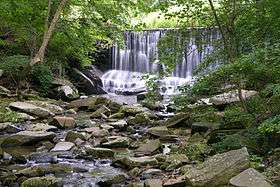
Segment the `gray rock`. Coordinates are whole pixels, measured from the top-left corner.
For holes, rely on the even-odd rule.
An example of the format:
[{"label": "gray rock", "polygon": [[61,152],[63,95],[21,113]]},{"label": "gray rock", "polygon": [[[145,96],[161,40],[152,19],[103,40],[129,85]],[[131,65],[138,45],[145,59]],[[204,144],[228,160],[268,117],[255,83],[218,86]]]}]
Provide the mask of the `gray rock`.
[{"label": "gray rock", "polygon": [[130,138],[126,137],[118,136],[112,136],[107,138],[108,141],[104,143],[102,143],[103,148],[104,147],[115,148],[125,148],[129,146],[131,141]]},{"label": "gray rock", "polygon": [[[231,103],[238,102],[240,101],[238,95],[238,91],[236,90],[234,90],[232,91],[218,95],[214,96],[209,99],[209,102],[214,104],[215,105],[223,105]],[[244,100],[249,99],[249,98],[254,96],[258,94],[258,92],[257,91],[243,90],[242,91],[242,96]]]},{"label": "gray rock", "polygon": [[12,102],[14,103],[10,103],[9,106],[10,108],[18,110],[29,114],[37,116],[42,118],[46,118],[54,115],[53,113],[46,109],[29,103],[25,102]]},{"label": "gray rock", "polygon": [[177,177],[179,178],[172,179],[168,179],[168,180],[164,182],[163,187],[186,187],[187,185],[187,183],[185,179],[183,178],[185,177]]},{"label": "gray rock", "polygon": [[57,105],[51,103],[47,101],[31,100],[33,101],[27,101],[28,103],[44,108],[57,115],[60,114],[62,114],[64,111],[64,109]]},{"label": "gray rock", "polygon": [[163,137],[167,136],[171,134],[167,127],[165,126],[156,126],[158,127],[153,127],[148,129],[147,131],[148,133],[158,137]]},{"label": "gray rock", "polygon": [[152,157],[146,156],[142,157],[125,157],[118,160],[117,159],[117,163],[118,163],[123,166],[129,169],[132,169],[136,167],[154,166],[156,166],[158,163],[156,159]]},{"label": "gray rock", "polygon": [[200,133],[205,133],[209,130],[211,130],[211,131],[219,128],[220,127],[220,123],[216,123],[204,122],[197,122],[193,123],[191,127],[192,131],[192,134],[199,132]]},{"label": "gray rock", "polygon": [[57,163],[57,157],[56,153],[39,152],[38,152],[34,153],[33,153],[29,156],[29,160],[33,161],[37,163]]},{"label": "gray rock", "polygon": [[75,128],[76,124],[76,123],[75,119],[71,117],[61,116],[56,116],[52,119],[54,120],[50,123],[53,125],[58,127],[59,128],[66,129],[70,129]]},{"label": "gray rock", "polygon": [[106,187],[114,185],[119,184],[126,181],[127,177],[128,176],[122,173],[121,173],[119,174],[118,174],[107,177],[104,179],[98,182],[98,185],[101,187]]},{"label": "gray rock", "polygon": [[19,118],[23,120],[24,121],[28,121],[29,119],[29,121],[37,119],[32,116],[25,113],[18,112],[17,114]]},{"label": "gray rock", "polygon": [[52,176],[48,176],[46,177],[36,177],[30,178],[24,181],[21,185],[21,187],[40,187],[38,186],[43,187],[59,187],[60,179],[56,178]]},{"label": "gray rock", "polygon": [[243,149],[233,150],[222,154],[218,154],[214,156],[209,158],[203,163],[195,167],[186,167],[181,169],[185,173],[184,177],[185,176],[189,183],[193,186],[216,186],[228,184],[229,180],[234,176],[240,173],[239,172],[248,168],[249,166],[249,155],[246,148],[241,148]]},{"label": "gray rock", "polygon": [[187,113],[179,113],[175,115],[167,120],[166,119],[165,125],[168,127],[173,127],[182,126],[187,127],[191,125],[190,122],[190,115]]},{"label": "gray rock", "polygon": [[56,131],[57,129],[57,127],[50,125],[42,123],[35,123],[37,124],[32,124],[27,127],[26,130],[31,131]]},{"label": "gray rock", "polygon": [[272,185],[266,180],[265,176],[260,173],[254,169],[253,168],[249,168],[236,176],[230,179],[230,183],[232,186],[239,187],[272,187]]},{"label": "gray rock", "polygon": [[74,143],[70,142],[61,142],[57,143],[53,149],[52,148],[51,152],[68,151],[71,150],[75,145]]},{"label": "gray rock", "polygon": [[102,129],[98,127],[93,127],[89,128],[86,128],[82,130],[88,133],[91,133],[93,137],[100,138],[100,137],[104,137],[109,135],[109,131],[105,129]]},{"label": "gray rock", "polygon": [[86,140],[85,136],[83,134],[76,132],[72,131],[68,131],[70,132],[67,132],[65,139],[65,141],[71,142],[74,143],[77,139]]},{"label": "gray rock", "polygon": [[144,187],[162,187],[162,181],[159,179],[147,179],[146,181],[145,179]]},{"label": "gray rock", "polygon": [[20,131],[21,129],[9,122],[5,122],[7,123],[0,123],[0,132],[9,133],[16,133]]},{"label": "gray rock", "polygon": [[1,146],[4,147],[9,147],[25,145],[34,145],[39,142],[44,140],[48,140],[52,141],[55,136],[56,135],[52,132],[38,131],[22,131],[14,135],[8,137],[2,142]]},{"label": "gray rock", "polygon": [[72,87],[68,85],[63,85],[65,86],[61,86],[57,88],[57,90],[60,96],[62,96],[62,98],[66,98],[70,100],[76,99],[79,98],[79,94],[78,90],[74,87]]},{"label": "gray rock", "polygon": [[141,144],[140,145],[138,149],[134,151],[136,152],[135,153],[142,155],[150,155],[154,153],[160,149],[162,145],[160,141],[160,140],[156,139],[158,140],[148,140],[145,142]]},{"label": "gray rock", "polygon": [[121,129],[127,126],[127,122],[124,120],[119,120],[119,121],[107,123],[111,126],[112,126],[117,129]]},{"label": "gray rock", "polygon": [[114,156],[114,151],[110,149],[104,148],[86,148],[86,153],[93,157],[94,158],[113,158]]},{"label": "gray rock", "polygon": [[111,112],[110,109],[103,105],[101,107],[91,114],[90,118],[102,118],[105,116],[103,115],[108,116],[109,116]]}]

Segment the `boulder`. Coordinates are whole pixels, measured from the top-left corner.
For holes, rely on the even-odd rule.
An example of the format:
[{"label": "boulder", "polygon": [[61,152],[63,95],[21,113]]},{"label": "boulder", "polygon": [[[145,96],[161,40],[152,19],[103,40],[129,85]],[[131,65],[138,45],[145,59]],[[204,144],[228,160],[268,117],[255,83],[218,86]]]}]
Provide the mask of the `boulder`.
[{"label": "boulder", "polygon": [[51,152],[68,151],[71,150],[75,145],[74,143],[70,142],[61,142],[57,143],[53,149],[52,148]]},{"label": "boulder", "polygon": [[59,127],[57,128],[66,129],[70,129],[75,128],[76,124],[75,119],[71,117],[61,116],[56,116],[52,119],[54,120],[50,123],[53,125]]},{"label": "boulder", "polygon": [[109,116],[111,112],[110,109],[103,105],[101,107],[91,114],[90,118],[101,118],[105,116],[103,115],[108,116]]},{"label": "boulder", "polygon": [[18,133],[10,136],[5,139],[4,140],[1,145],[3,147],[9,147],[25,145],[34,145],[39,142],[44,140],[48,140],[52,141],[55,136],[56,135],[52,132],[38,131],[22,131]]},{"label": "boulder", "polygon": [[7,123],[0,123],[0,133],[16,133],[20,131],[21,129],[14,125],[10,122],[5,122]]},{"label": "boulder", "polygon": [[175,115],[167,120],[166,119],[165,125],[168,127],[176,127],[180,126],[187,127],[191,125],[190,120],[190,114],[186,113],[179,113]]},{"label": "boulder", "polygon": [[211,131],[216,129],[220,129],[219,128],[221,124],[219,123],[202,122],[195,122],[191,125],[192,133],[192,134],[199,133],[206,133],[207,131]]},{"label": "boulder", "polygon": [[152,122],[149,117],[147,113],[141,112],[143,113],[139,113],[135,115],[135,117],[130,116],[127,121],[128,124],[131,125],[148,125],[152,123]]},{"label": "boulder", "polygon": [[104,137],[109,135],[109,131],[105,129],[102,129],[98,127],[93,127],[91,128],[87,128],[87,132],[90,132],[91,131],[92,136],[97,138]]},{"label": "boulder", "polygon": [[124,168],[132,169],[136,167],[154,166],[156,166],[158,163],[156,159],[152,157],[146,156],[142,157],[125,157],[118,160],[117,161],[120,165],[126,167]]},{"label": "boulder", "polygon": [[152,135],[159,137],[163,137],[167,136],[171,134],[167,127],[165,126],[156,126],[158,127],[153,127],[148,129],[147,132]]},{"label": "boulder", "polygon": [[120,108],[120,112],[125,114],[127,116],[134,116],[139,113],[147,111],[149,109],[136,105],[138,106],[134,105],[125,105]]},{"label": "boulder", "polygon": [[45,177],[36,177],[30,178],[24,181],[21,185],[21,187],[59,187],[60,179],[56,178],[52,176],[49,176]]},{"label": "boulder", "polygon": [[69,80],[63,79],[55,78],[52,83],[54,88],[54,89],[50,91],[50,95],[53,97],[58,99],[71,100],[79,98],[79,93],[77,89]]},{"label": "boulder", "polygon": [[263,175],[254,169],[253,168],[249,168],[236,176],[230,179],[230,184],[235,187],[272,187],[272,186],[267,180],[264,175]]},{"label": "boulder", "polygon": [[168,171],[173,171],[173,170],[178,168],[188,163],[190,163],[190,161],[188,157],[184,154],[171,154],[167,156],[164,162],[167,167],[164,169]]},{"label": "boulder", "polygon": [[119,121],[107,123],[111,126],[112,126],[117,129],[122,129],[127,126],[127,122],[124,120],[119,120]]},{"label": "boulder", "polygon": [[162,145],[159,139],[155,139],[157,140],[148,140],[145,142],[141,144],[140,144],[139,148],[135,150],[135,153],[141,155],[150,155],[154,153],[160,149]]},{"label": "boulder", "polygon": [[[209,99],[209,103],[213,103],[215,105],[223,105],[232,103],[241,101],[239,100],[238,91],[238,90],[235,90],[225,93],[214,96]],[[249,98],[254,96],[258,94],[258,92],[257,91],[247,90],[242,90],[242,96],[244,100],[249,99]]]},{"label": "boulder", "polygon": [[100,159],[107,158],[113,158],[114,156],[114,151],[110,149],[104,148],[86,148],[86,153],[96,159],[102,158]]},{"label": "boulder", "polygon": [[76,132],[72,131],[68,131],[70,132],[67,132],[65,139],[65,141],[74,143],[76,140],[77,139],[86,140],[85,136],[83,134]]},{"label": "boulder", "polygon": [[29,103],[25,102],[12,102],[14,103],[10,103],[9,106],[10,108],[21,111],[27,113],[31,115],[33,115],[37,116],[41,118],[46,118],[54,115],[53,113],[46,109]]},{"label": "boulder", "polygon": [[97,74],[92,71],[88,70],[85,70],[81,71],[75,68],[73,68],[73,71],[69,74],[76,87],[82,92],[88,95],[97,94],[103,94],[107,93],[103,90],[102,82],[100,78]]},{"label": "boulder", "polygon": [[101,104],[102,102],[102,104],[104,103],[99,100],[104,100],[100,97],[96,96],[91,96],[91,97],[80,99],[72,101],[68,104],[67,108],[77,108],[81,109],[85,108],[88,109],[88,108],[96,105],[97,104]]},{"label": "boulder", "polygon": [[57,127],[50,125],[42,123],[35,123],[37,124],[32,124],[27,127],[26,130],[31,131],[45,131],[47,132],[52,131],[56,131],[57,129]]},{"label": "boulder", "polygon": [[193,186],[216,186],[228,184],[229,180],[234,176],[240,173],[240,171],[247,169],[249,166],[249,155],[246,148],[241,148],[243,149],[234,150],[221,154],[214,155],[201,164],[197,166],[193,167],[186,167],[181,169],[185,173],[184,177],[185,176],[189,184]]},{"label": "boulder", "polygon": [[146,181],[145,179],[144,187],[162,187],[162,181],[159,179],[147,179]]},{"label": "boulder", "polygon": [[62,114],[64,111],[64,109],[57,105],[46,101],[33,100],[31,101],[27,101],[28,103],[44,108],[57,115],[60,114]]},{"label": "boulder", "polygon": [[130,138],[126,137],[118,136],[112,136],[107,138],[108,141],[103,143],[102,144],[103,147],[116,148],[125,148],[129,146],[131,141]]}]

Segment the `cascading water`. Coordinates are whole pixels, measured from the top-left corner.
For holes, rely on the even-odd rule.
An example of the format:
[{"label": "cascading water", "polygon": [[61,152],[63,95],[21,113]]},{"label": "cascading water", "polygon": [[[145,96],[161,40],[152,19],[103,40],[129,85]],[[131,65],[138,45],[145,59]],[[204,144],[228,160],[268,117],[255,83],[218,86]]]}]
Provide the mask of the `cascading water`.
[{"label": "cascading water", "polygon": [[[159,61],[158,56],[158,49],[157,45],[160,38],[164,36],[164,35],[171,30],[147,30],[149,31],[137,32],[129,31],[125,33],[125,47],[121,48],[116,45],[112,48],[112,70],[108,71],[102,76],[103,86],[107,92],[131,92],[133,93],[145,90],[145,83],[142,77],[143,74],[148,73],[155,74],[163,67],[158,63],[154,63]],[[181,63],[177,64],[171,76],[159,81],[162,88],[162,94],[170,95],[176,93],[177,88],[185,84],[189,84],[193,79],[193,72],[197,65],[201,63],[204,58],[213,51],[213,42],[220,37],[216,30],[204,29],[195,29],[197,35],[190,37],[187,45],[185,48],[184,54]],[[201,44],[200,40],[207,41]],[[193,29],[188,31],[192,33]]]}]

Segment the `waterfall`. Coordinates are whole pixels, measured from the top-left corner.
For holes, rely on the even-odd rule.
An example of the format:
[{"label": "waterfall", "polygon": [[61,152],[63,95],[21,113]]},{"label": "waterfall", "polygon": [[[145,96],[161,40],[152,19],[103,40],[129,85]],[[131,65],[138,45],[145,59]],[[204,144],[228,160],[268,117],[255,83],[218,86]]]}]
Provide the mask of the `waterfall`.
[{"label": "waterfall", "polygon": [[[171,30],[165,29],[160,30],[150,30],[139,32],[128,31],[124,33],[125,37],[125,46],[122,48],[116,45],[112,49],[112,70],[104,74],[102,78],[104,89],[109,92],[124,91],[124,92],[131,91],[131,92],[143,90],[145,86],[141,76],[146,73],[153,74],[157,73],[164,66],[154,62],[159,62],[158,45],[159,40]],[[214,29],[209,29],[199,28],[197,29],[189,29],[190,36],[185,47],[184,55],[182,56],[181,63],[178,63],[170,76],[160,81],[162,86],[165,87],[165,93],[174,93],[177,87],[189,83],[193,78],[193,72],[198,65],[202,62],[205,57],[213,51],[213,42],[219,38],[218,32]],[[194,31],[199,34],[194,35]]]}]

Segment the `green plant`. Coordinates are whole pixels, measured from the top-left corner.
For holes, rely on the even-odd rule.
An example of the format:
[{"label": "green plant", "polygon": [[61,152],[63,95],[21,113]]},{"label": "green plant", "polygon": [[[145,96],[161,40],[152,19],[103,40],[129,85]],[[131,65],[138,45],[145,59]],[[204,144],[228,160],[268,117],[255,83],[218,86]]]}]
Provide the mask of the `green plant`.
[{"label": "green plant", "polygon": [[279,115],[272,117],[268,119],[261,123],[261,124],[258,128],[259,132],[261,132],[263,134],[279,134],[280,132],[280,115]]},{"label": "green plant", "polygon": [[148,93],[147,94],[145,99],[146,101],[144,102],[149,102],[154,104],[156,102],[161,100],[161,96],[159,92],[159,81],[158,83],[159,78],[158,76],[152,75],[147,74],[142,77],[145,81],[145,84],[147,88]]},{"label": "green plant", "polygon": [[53,76],[52,72],[48,66],[44,64],[37,64],[33,67],[32,68],[32,79],[34,83],[38,86],[38,90],[44,95],[47,94],[50,87],[52,83],[54,77]]}]

